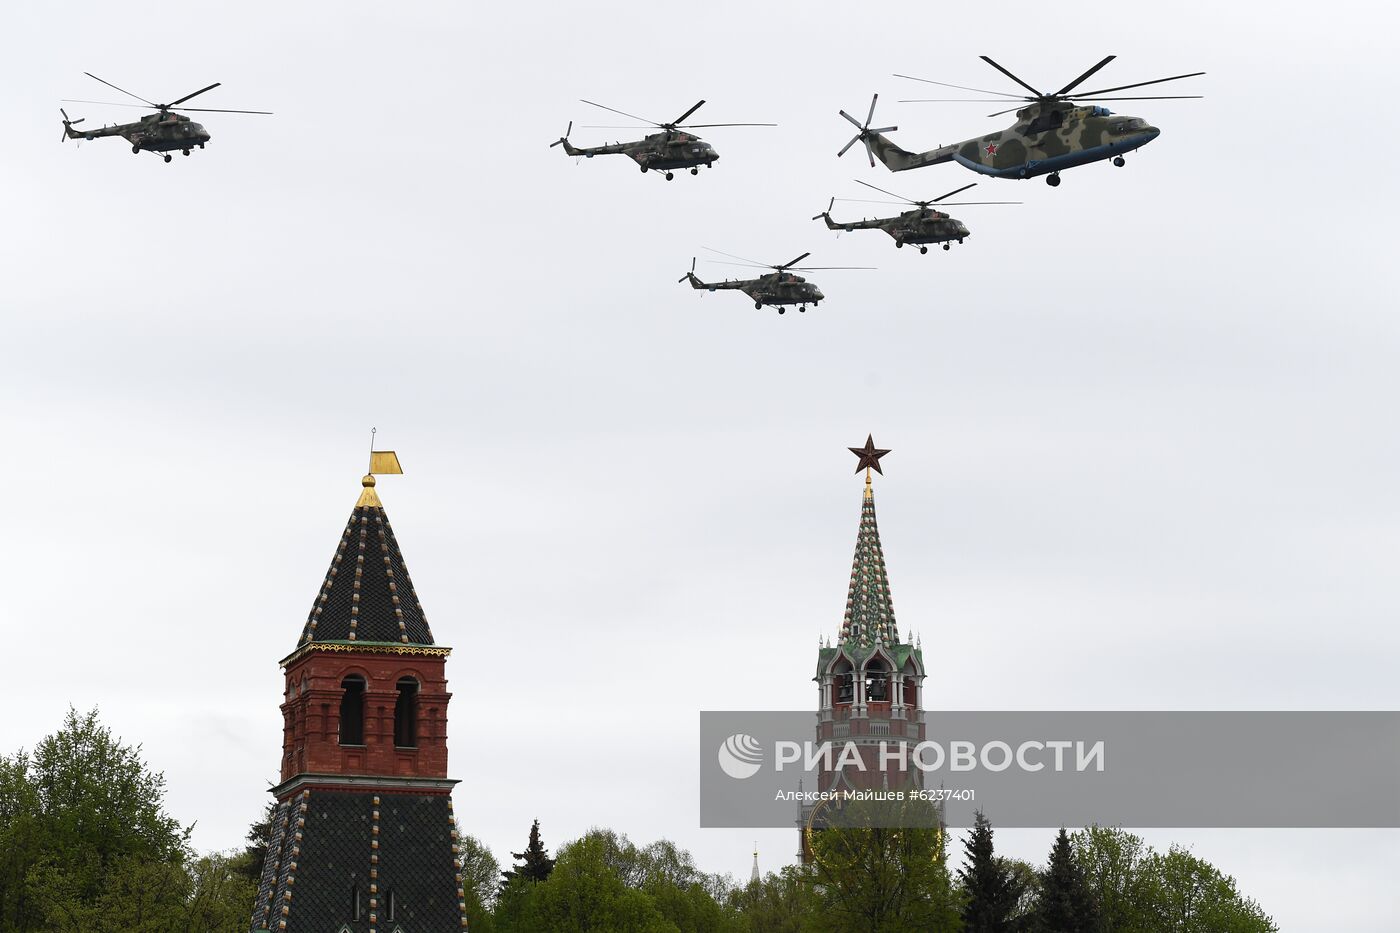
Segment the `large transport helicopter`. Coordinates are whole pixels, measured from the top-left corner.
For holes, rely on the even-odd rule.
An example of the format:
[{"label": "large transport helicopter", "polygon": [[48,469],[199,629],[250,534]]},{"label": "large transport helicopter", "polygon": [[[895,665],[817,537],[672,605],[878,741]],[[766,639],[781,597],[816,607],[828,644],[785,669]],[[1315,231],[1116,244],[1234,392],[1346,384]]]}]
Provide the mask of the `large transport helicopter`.
[{"label": "large transport helicopter", "polygon": [[[835,221],[830,214],[836,201],[860,203],[892,203],[885,201],[867,201],[862,199],[832,198],[827,210],[811,219],[823,219],[829,229],[850,232],[857,229],[881,229],[894,239],[896,247],[901,248],[907,244],[917,245],[921,254],[928,253],[928,245],[941,243],[944,250],[949,250],[953,240],[960,244],[971,233],[962,222],[931,206],[975,186],[975,182],[931,200],[919,201],[911,200],[860,180],[856,182],[914,207],[894,217],[842,222]],[[1007,201],[983,202],[946,202],[943,206],[958,206],[1023,203]]]},{"label": "large transport helicopter", "polygon": [[754,300],[756,309],[761,309],[766,305],[775,306],[779,314],[785,313],[785,305],[798,305],[799,312],[805,312],[808,302],[815,308],[825,296],[818,287],[801,276],[793,274],[793,270],[802,271],[869,269],[874,267],[800,267],[796,265],[811,254],[804,253],[787,263],[778,266],[759,263],[716,250],[709,250],[740,262],[722,264],[774,270],[750,280],[726,280],[722,282],[704,282],[695,275],[695,261],[693,257],[691,270],[677,282],[689,281],[693,289],[703,289],[713,292],[717,290],[739,290]]},{"label": "large transport helicopter", "polygon": [[[203,125],[174,110],[177,106],[220,85],[215,83],[167,104],[155,104],[89,73],[84,74],[157,110],[132,123],[77,130],[73,128],[86,119],[71,120],[62,108],[64,134],[60,141],[68,139],[90,140],[101,137],[120,136],[130,143],[134,154],[146,151],[162,154],[165,162],[172,162],[172,152],[178,150],[188,157],[194,148],[203,149],[211,137]],[[180,111],[261,114],[267,114],[271,112],[190,107],[179,107]],[[114,106],[135,107],[130,104],[65,99],[65,102],[90,103]]]},{"label": "large transport helicopter", "polygon": [[[662,131],[631,142],[622,142],[596,147],[574,147],[568,139],[574,125],[570,122],[566,134],[550,146],[563,146],[567,155],[591,158],[598,155],[624,154],[633,159],[643,173],[650,171],[663,172],[667,181],[674,179],[674,170],[689,169],[692,175],[697,175],[700,167],[711,167],[720,157],[712,145],[684,129],[741,126],[777,126],[771,123],[684,124],[683,122],[705,103],[703,99],[670,123],[659,123],[586,100],[580,102],[658,127]],[[629,127],[586,127],[591,128],[633,128]]]},{"label": "large transport helicopter", "polygon": [[[1110,158],[1118,168],[1125,164],[1124,155],[1150,143],[1161,131],[1141,118],[1115,114],[1106,107],[1083,105],[1090,102],[1132,100],[1197,99],[1203,95],[1105,97],[1101,95],[1205,74],[1199,72],[1077,93],[1070,92],[1117,57],[1111,54],[1053,94],[1034,88],[985,55],[980,58],[1030,92],[1026,95],[964,87],[902,75],[895,76],[990,95],[999,103],[1013,98],[1031,103],[1015,107],[1016,123],[1007,129],[921,153],[907,152],[882,135],[898,127],[869,128],[878,95],[874,96],[864,125],[842,110],[839,114],[858,128],[858,133],[837,155],[842,155],[857,142],[864,143],[873,168],[876,157],[894,172],[952,161],[992,177],[1023,179],[1044,175],[1049,186],[1059,185],[1061,170]],[[986,98],[922,100],[900,102],[986,102]],[[999,116],[1013,110],[1003,110],[988,116]]]}]

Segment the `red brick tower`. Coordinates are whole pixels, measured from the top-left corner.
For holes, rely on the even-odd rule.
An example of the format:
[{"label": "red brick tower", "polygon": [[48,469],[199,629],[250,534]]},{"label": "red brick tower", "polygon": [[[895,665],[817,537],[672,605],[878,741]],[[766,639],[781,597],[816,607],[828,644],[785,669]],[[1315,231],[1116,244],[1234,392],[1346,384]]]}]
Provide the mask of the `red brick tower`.
[{"label": "red brick tower", "polygon": [[285,672],[283,753],[271,841],[250,929],[278,933],[392,933],[423,930],[442,931],[466,928],[450,792],[456,782],[447,778],[447,686],[444,663],[451,649],[436,645],[375,486],[374,473],[401,473],[393,452],[376,452],[359,497],[295,650],[280,662]]},{"label": "red brick tower", "polygon": [[[816,743],[829,742],[838,747],[853,743],[865,767],[853,765],[821,771],[818,775],[818,791],[898,789],[899,785],[921,786],[922,772],[910,766],[902,773],[879,768],[880,744],[906,742],[909,750],[925,738],[922,717],[922,682],[926,676],[921,647],[901,639],[897,627],[874,506],[871,471],[883,473],[878,460],[890,451],[875,448],[869,436],[865,448],[849,448],[861,459],[856,472],[865,469],[866,477],[859,527],[844,616],[836,644],[821,646],[814,681],[819,685]],[[811,855],[805,832],[813,822],[813,807],[803,807],[801,852],[805,860]]]}]

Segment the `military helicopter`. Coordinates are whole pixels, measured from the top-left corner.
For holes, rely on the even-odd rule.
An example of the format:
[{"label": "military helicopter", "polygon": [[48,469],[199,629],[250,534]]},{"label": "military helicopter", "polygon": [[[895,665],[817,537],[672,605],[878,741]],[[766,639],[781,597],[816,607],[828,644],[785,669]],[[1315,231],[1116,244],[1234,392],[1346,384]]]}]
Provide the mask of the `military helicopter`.
[{"label": "military helicopter", "polygon": [[[86,119],[71,120],[61,107],[64,131],[61,141],[68,139],[83,139],[90,140],[101,137],[121,136],[131,143],[133,153],[138,154],[144,150],[162,154],[165,162],[172,162],[172,151],[179,150],[189,157],[193,148],[203,148],[211,137],[205,128],[181,113],[175,112],[176,106],[221,85],[215,83],[167,104],[155,104],[89,73],[84,74],[157,110],[132,123],[79,130],[73,128]],[[181,111],[265,114],[270,112],[186,107],[180,107]],[[94,103],[103,105],[133,107],[138,105],[65,99],[64,102]]]},{"label": "military helicopter", "polygon": [[799,312],[805,312],[808,301],[815,308],[825,296],[816,285],[808,282],[804,277],[792,274],[793,270],[801,271],[869,269],[874,267],[800,267],[795,265],[811,254],[804,253],[787,263],[778,266],[759,263],[706,247],[709,251],[740,261],[723,264],[775,270],[750,280],[727,280],[716,283],[704,283],[695,274],[695,261],[693,257],[691,270],[677,282],[689,281],[693,289],[706,289],[712,292],[721,289],[740,290],[754,300],[756,309],[762,309],[764,305],[776,306],[779,314],[785,313],[785,305],[798,305]]},{"label": "military helicopter", "polygon": [[[882,135],[898,127],[869,128],[878,95],[874,96],[864,125],[842,110],[839,114],[858,128],[858,133],[837,155],[842,155],[857,142],[864,142],[872,168],[876,157],[894,172],[952,161],[977,172],[997,177],[1023,179],[1043,175],[1050,186],[1059,186],[1061,170],[1110,158],[1118,168],[1125,164],[1124,154],[1148,144],[1161,132],[1141,118],[1117,115],[1103,106],[1080,106],[1087,101],[1198,99],[1203,95],[1104,97],[1100,95],[1206,74],[1199,72],[1077,93],[1070,92],[1117,57],[1111,54],[1056,92],[1046,93],[1034,88],[984,54],[981,58],[1032,94],[1025,95],[971,88],[902,75],[897,77],[994,96],[993,100],[1020,99],[1031,104],[1014,108],[1017,122],[1008,129],[920,153],[911,153],[890,142]],[[986,99],[941,99],[945,102],[978,102]],[[1003,110],[988,116],[998,116],[1012,111]]]},{"label": "military helicopter", "polygon": [[[586,100],[580,102],[658,127],[662,132],[651,134],[638,141],[583,148],[573,146],[567,138],[572,130],[572,121],[563,136],[549,147],[562,145],[567,155],[591,158],[597,155],[624,154],[633,159],[643,173],[652,170],[663,172],[667,181],[674,180],[674,170],[689,168],[691,175],[697,175],[700,167],[711,167],[720,156],[709,143],[690,133],[682,132],[686,129],[737,126],[777,126],[771,123],[682,124],[707,101],[701,100],[671,123],[658,123]],[[632,128],[628,127],[587,127],[592,128]]]},{"label": "military helicopter", "polygon": [[[882,229],[894,239],[896,247],[901,248],[907,243],[918,245],[920,254],[928,254],[928,244],[941,243],[944,250],[949,250],[953,240],[960,244],[971,234],[962,222],[932,207],[950,197],[976,186],[975,182],[931,200],[919,201],[908,199],[860,180],[855,182],[914,206],[913,210],[904,211],[898,217],[869,219],[853,222],[835,222],[829,214],[837,198],[832,198],[827,210],[815,216],[813,220],[824,219],[828,229],[849,232],[856,229]],[[999,204],[1019,204],[1023,202],[992,201],[988,202],[947,202],[944,206],[957,206]],[[838,200],[861,203],[892,203],[885,201],[870,201],[843,198]]]}]

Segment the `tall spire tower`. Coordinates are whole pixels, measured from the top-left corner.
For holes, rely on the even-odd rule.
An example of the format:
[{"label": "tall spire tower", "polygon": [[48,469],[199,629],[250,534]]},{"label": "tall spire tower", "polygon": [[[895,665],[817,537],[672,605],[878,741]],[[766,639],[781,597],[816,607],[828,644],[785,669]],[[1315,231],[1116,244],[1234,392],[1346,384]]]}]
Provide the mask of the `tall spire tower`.
[{"label": "tall spire tower", "polygon": [[270,841],[250,927],[251,933],[393,933],[397,931],[466,929],[465,904],[450,793],[456,782],[447,777],[447,686],[444,663],[451,649],[436,644],[376,488],[375,475],[402,473],[393,451],[372,451],[369,473],[294,650],[280,662],[285,674],[283,753]]},{"label": "tall spire tower", "polygon": [[[899,637],[874,503],[872,473],[884,474],[880,461],[890,450],[876,448],[870,435],[864,447],[848,449],[858,457],[857,474],[865,472],[865,484],[845,611],[835,644],[819,648],[815,680],[819,689],[817,743],[856,744],[865,766],[823,771],[818,776],[818,791],[883,789],[885,778],[879,763],[879,743],[905,741],[912,747],[925,738],[922,715],[922,683],[926,675],[921,648]],[[801,852],[805,861],[811,856],[806,833],[812,828],[813,808],[805,806],[802,815],[803,834]],[[921,772],[911,767],[903,772],[916,782]]]}]

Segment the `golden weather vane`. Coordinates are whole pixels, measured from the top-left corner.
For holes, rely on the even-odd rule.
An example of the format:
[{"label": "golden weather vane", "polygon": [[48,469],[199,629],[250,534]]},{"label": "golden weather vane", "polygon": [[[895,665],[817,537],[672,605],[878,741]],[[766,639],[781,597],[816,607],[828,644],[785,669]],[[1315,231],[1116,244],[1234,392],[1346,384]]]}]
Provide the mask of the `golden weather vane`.
[{"label": "golden weather vane", "polygon": [[375,475],[402,474],[402,470],[395,451],[381,451],[373,449],[378,428],[372,427],[370,449],[369,470],[362,480],[363,491],[356,507],[365,507],[382,508],[382,504],[375,491]]}]

